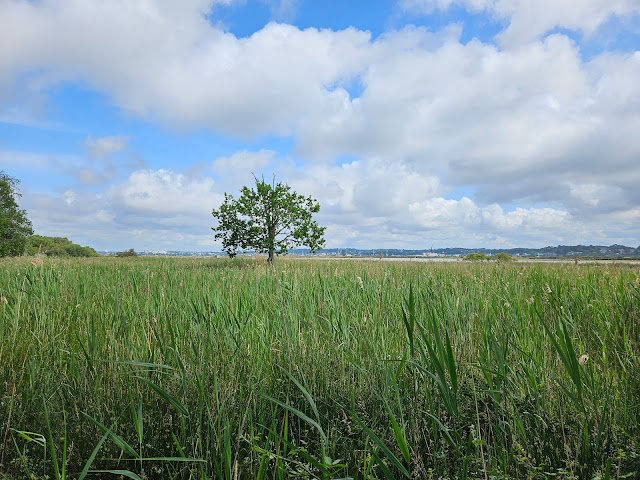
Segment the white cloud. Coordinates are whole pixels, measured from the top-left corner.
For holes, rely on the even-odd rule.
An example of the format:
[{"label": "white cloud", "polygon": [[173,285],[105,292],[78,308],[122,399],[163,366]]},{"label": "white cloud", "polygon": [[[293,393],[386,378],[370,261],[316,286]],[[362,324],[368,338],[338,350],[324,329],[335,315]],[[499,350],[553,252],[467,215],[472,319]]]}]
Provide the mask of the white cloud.
[{"label": "white cloud", "polygon": [[301,0],[268,0],[271,4],[271,14],[272,20],[280,22],[285,22],[289,23],[296,17],[300,1]]},{"label": "white cloud", "polygon": [[[426,232],[448,242],[495,242],[509,234],[514,239],[543,232],[567,238],[606,219],[616,238],[638,238],[637,207],[640,202],[640,135],[640,52],[604,53],[584,62],[579,45],[563,34],[547,34],[557,26],[593,34],[612,17],[640,13],[638,0],[513,0],[406,0],[406,8],[444,9],[454,2],[474,11],[486,11],[509,24],[500,36],[504,49],[475,40],[462,45],[460,24],[435,32],[413,27],[385,33],[372,42],[370,34],[352,28],[337,32],[272,23],[248,38],[238,38],[212,25],[205,16],[214,4],[229,1],[87,2],[81,0],[28,2],[12,0],[0,3],[0,98],[17,85],[27,94],[37,96],[54,85],[72,81],[107,94],[117,107],[163,125],[202,128],[246,138],[273,134],[290,137],[295,146],[295,162],[272,150],[243,150],[210,163],[217,180],[171,170],[142,170],[139,163],[117,157],[126,156],[128,138],[123,135],[86,139],[91,160],[59,158],[55,161],[84,184],[99,185],[128,177],[106,189],[103,199],[90,199],[79,192],[65,207],[77,209],[81,219],[99,218],[132,228],[137,224],[176,232],[189,223],[192,237],[222,197],[251,182],[251,170],[273,170],[302,193],[317,196],[323,205],[321,214],[335,241],[382,242],[418,242]],[[30,164],[37,168],[51,168],[50,156],[0,151],[0,165]],[[455,187],[473,191],[467,198],[444,198]],[[355,161],[341,165],[333,163],[344,154]],[[349,86],[359,86],[353,97]]]},{"label": "white cloud", "polygon": [[457,200],[438,198],[433,198],[423,202],[413,204],[408,207],[420,225],[428,229],[443,229],[447,228],[453,230],[476,228],[490,231],[497,234],[514,233],[526,233],[522,230],[538,231],[547,234],[562,226],[565,231],[570,217],[569,212],[548,208],[539,209],[535,208],[524,209],[520,208],[505,213],[499,205],[493,204],[486,207],[480,207],[467,197]]},{"label": "white cloud", "polygon": [[155,217],[175,218],[181,215],[189,217],[198,215],[209,214],[214,205],[218,205],[222,201],[222,197],[214,188],[215,183],[213,179],[205,177],[190,178],[183,174],[162,169],[157,171],[145,170],[133,172],[125,182],[109,187],[106,191],[106,196],[111,205],[119,209],[123,214],[148,215]]},{"label": "white cloud", "polygon": [[198,244],[211,236],[210,226],[214,223],[210,211],[222,202],[222,194],[216,190],[220,187],[209,177],[193,177],[169,170],[141,170],[133,172],[124,182],[114,184],[97,194],[86,190],[69,188],[58,194],[31,193],[25,196],[25,207],[37,233],[46,235],[65,236],[100,249],[151,248],[180,249],[182,240],[184,248],[196,249]]},{"label": "white cloud", "polygon": [[345,153],[358,157],[378,155],[400,159],[420,174],[440,177],[443,184],[471,187],[475,190],[475,200],[484,204],[501,203],[556,204],[585,219],[596,214],[590,204],[576,201],[567,184],[599,183],[609,192],[616,192],[611,201],[600,203],[599,209],[624,210],[639,202],[636,186],[640,180],[640,137],[632,132],[640,130],[640,119],[636,114],[640,105],[640,53],[602,55],[584,64],[574,43],[564,36],[554,35],[517,50],[503,51],[476,41],[463,45],[450,36],[434,49],[420,48],[421,43],[434,41],[433,34],[416,29],[397,33],[408,44],[412,37],[414,47],[399,51],[390,47],[394,39],[382,38],[374,44],[374,50],[380,54],[362,77],[364,91],[358,99],[326,104],[316,117],[309,116],[298,130],[300,155],[322,159]]},{"label": "white cloud", "polygon": [[272,23],[248,38],[239,39],[211,26],[203,14],[208,8],[208,2],[115,2],[96,3],[73,0],[63,2],[45,0],[37,3],[11,1],[0,4],[0,46],[0,78],[15,78],[31,71],[21,82],[28,84],[31,91],[39,91],[62,80],[87,81],[96,89],[110,94],[119,106],[140,115],[177,126],[203,125],[238,135],[251,135],[267,131],[287,134],[297,119],[324,103],[327,93],[325,86],[347,79],[361,69],[365,61],[363,55],[369,47],[370,34],[350,29],[340,32],[309,29],[302,31],[292,26]]},{"label": "white cloud", "polygon": [[445,10],[454,4],[462,6],[472,12],[487,11],[498,19],[508,20],[508,27],[497,36],[503,46],[521,46],[558,27],[581,32],[588,36],[593,35],[599,28],[613,17],[622,17],[640,13],[640,3],[636,0],[400,0],[400,5],[407,10],[428,13],[438,10]]},{"label": "white cloud", "polygon": [[[401,162],[377,159],[365,159],[336,166],[314,165],[300,171],[285,163],[274,164],[283,174],[279,176],[300,193],[318,198],[322,207],[316,219],[327,228],[326,237],[329,246],[428,248],[432,246],[542,246],[555,243],[577,243],[585,238],[612,243],[618,240],[632,244],[640,212],[636,205],[608,214],[602,211],[601,205],[589,216],[575,216],[568,209],[556,208],[516,207],[507,212],[497,204],[482,205],[465,196],[459,199],[443,198],[448,189],[440,183],[438,177],[421,174],[412,165]],[[69,188],[58,195],[29,194],[25,196],[25,205],[38,233],[67,236],[98,248],[179,249],[217,249],[209,227],[215,223],[210,211],[222,202],[222,192],[237,193],[240,185],[234,171],[222,174],[219,181],[166,170],[141,170],[133,173],[124,181],[107,188],[103,195]],[[611,193],[595,185],[566,185],[579,206],[584,200],[591,209],[590,199],[605,197]]]},{"label": "white cloud", "polygon": [[89,152],[89,155],[93,158],[104,158],[113,153],[122,151],[126,149],[130,137],[123,135],[115,135],[102,137],[93,139],[90,134],[85,142]]},{"label": "white cloud", "polygon": [[214,172],[221,173],[228,173],[235,170],[238,171],[252,172],[258,175],[260,170],[266,167],[274,162],[276,151],[263,149],[257,152],[251,152],[244,150],[237,152],[230,156],[226,157],[220,157],[214,160],[211,167]]}]

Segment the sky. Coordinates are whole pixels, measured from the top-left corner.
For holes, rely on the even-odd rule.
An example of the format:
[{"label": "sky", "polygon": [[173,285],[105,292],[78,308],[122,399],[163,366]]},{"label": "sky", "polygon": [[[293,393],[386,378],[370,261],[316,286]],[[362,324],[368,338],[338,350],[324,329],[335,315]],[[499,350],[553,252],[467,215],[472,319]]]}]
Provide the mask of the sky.
[{"label": "sky", "polygon": [[324,227],[327,248],[536,247],[561,244],[640,245],[640,0],[95,0],[0,0],[0,170],[20,180],[21,204],[39,235],[62,236],[100,250],[221,250],[210,229],[217,223],[210,213],[222,203],[225,193],[236,195],[256,177],[283,181],[300,194],[314,196],[322,207],[315,219]]}]

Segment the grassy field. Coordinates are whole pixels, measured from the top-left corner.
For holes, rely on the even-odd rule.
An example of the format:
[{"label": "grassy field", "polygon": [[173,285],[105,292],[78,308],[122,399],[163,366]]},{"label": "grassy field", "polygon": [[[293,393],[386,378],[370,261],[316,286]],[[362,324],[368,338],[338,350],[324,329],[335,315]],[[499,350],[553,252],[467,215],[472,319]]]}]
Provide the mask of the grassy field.
[{"label": "grassy field", "polygon": [[509,263],[437,264],[279,260],[274,270],[257,260],[104,258],[80,260],[26,259],[0,260],[0,478],[173,478],[178,479],[395,478],[570,479],[640,478],[640,268],[622,265],[545,265]]}]

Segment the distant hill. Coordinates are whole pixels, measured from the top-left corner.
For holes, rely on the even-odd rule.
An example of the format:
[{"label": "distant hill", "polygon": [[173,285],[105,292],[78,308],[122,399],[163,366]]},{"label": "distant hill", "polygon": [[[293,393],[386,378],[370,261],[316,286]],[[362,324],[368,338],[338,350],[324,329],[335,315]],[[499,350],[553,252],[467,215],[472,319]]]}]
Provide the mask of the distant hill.
[{"label": "distant hill", "polygon": [[63,237],[51,237],[34,235],[27,238],[26,253],[29,255],[44,254],[48,256],[73,257],[89,257],[98,256],[98,253],[91,247],[78,245]]}]

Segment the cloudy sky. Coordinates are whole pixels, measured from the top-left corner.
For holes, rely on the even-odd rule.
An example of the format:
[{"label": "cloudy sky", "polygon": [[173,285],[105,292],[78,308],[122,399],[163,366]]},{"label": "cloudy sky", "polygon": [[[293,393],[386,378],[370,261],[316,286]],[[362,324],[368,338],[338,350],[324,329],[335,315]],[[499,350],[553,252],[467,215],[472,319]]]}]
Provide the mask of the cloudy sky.
[{"label": "cloudy sky", "polygon": [[0,169],[21,180],[22,202],[38,234],[62,236],[100,250],[143,249],[218,250],[210,229],[215,223],[210,210],[220,205],[225,191],[234,194],[255,175],[281,179],[300,193],[316,197],[322,206],[317,220],[326,227],[327,247],[393,248],[542,246],[562,244],[640,244],[640,0],[37,0],[0,0]]}]

